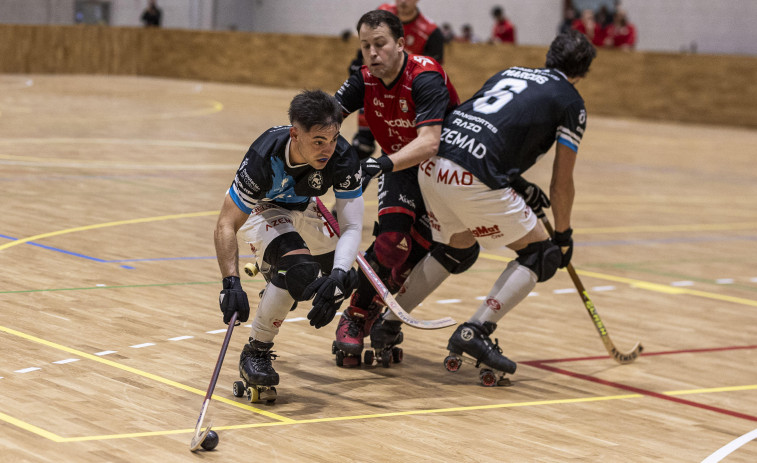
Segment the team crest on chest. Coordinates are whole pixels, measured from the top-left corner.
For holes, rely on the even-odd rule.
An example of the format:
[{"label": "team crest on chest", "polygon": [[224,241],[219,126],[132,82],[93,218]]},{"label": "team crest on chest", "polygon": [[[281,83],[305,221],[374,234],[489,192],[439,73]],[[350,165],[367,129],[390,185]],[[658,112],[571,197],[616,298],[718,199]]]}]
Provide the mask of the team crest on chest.
[{"label": "team crest on chest", "polygon": [[400,98],[399,100],[400,110],[401,108],[402,112],[407,113],[409,110],[409,106],[407,100],[404,98]]},{"label": "team crest on chest", "polygon": [[323,177],[321,171],[313,171],[308,178],[308,183],[311,188],[318,190],[320,190],[323,184]]}]

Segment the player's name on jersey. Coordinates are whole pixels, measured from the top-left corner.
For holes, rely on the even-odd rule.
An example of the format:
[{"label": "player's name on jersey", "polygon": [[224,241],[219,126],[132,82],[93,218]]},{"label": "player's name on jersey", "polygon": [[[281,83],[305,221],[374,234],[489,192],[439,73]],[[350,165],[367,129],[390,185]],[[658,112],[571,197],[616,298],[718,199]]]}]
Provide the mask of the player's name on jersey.
[{"label": "player's name on jersey", "polygon": [[[453,110],[452,115],[461,118],[463,118],[476,124],[479,124],[489,129],[493,133],[498,133],[498,129],[488,121],[481,117],[476,116],[457,110]],[[453,119],[452,123],[458,125],[462,126]],[[476,130],[477,133],[481,130]]]},{"label": "player's name on jersey", "polygon": [[556,79],[555,76],[542,74],[538,70],[518,68],[510,68],[504,71],[501,75],[516,78],[533,81],[539,84],[543,84],[547,82],[551,78]]}]

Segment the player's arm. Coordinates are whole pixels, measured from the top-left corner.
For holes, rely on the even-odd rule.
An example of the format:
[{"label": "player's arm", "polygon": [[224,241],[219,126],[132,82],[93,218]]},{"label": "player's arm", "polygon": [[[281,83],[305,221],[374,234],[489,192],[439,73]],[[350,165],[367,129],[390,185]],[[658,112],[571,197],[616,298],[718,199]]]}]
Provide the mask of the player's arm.
[{"label": "player's arm", "polygon": [[249,214],[242,211],[235,203],[230,194],[227,194],[220,212],[214,234],[214,238],[217,258],[221,273],[223,277],[235,276],[239,276],[238,268],[239,256],[237,241],[237,232],[248,218]]},{"label": "player's arm", "polygon": [[364,94],[365,88],[362,73],[358,71],[350,76],[342,85],[335,95],[341,106],[344,117],[363,107],[364,103]]},{"label": "player's arm", "polygon": [[552,179],[550,185],[550,196],[555,226],[555,230],[559,232],[563,232],[571,228],[571,214],[575,193],[573,173],[577,157],[577,153],[572,148],[557,142],[555,159],[553,165]]},{"label": "player's arm", "polygon": [[423,51],[423,55],[431,57],[441,64],[443,62],[444,52],[444,37],[442,33],[440,28],[437,27],[429,36]]},{"label": "player's arm", "polygon": [[336,197],[335,209],[339,224],[341,235],[336,247],[333,268],[337,268],[347,271],[352,267],[357,255],[362,236],[362,229],[364,210],[364,201],[362,195],[352,198],[344,198]]}]

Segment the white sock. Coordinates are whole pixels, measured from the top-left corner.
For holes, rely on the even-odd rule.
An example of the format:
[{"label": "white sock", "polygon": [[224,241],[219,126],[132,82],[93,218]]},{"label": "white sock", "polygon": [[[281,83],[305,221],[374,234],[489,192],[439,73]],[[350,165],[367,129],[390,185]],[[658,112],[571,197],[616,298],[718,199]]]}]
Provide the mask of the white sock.
[{"label": "white sock", "polygon": [[279,288],[271,283],[266,285],[264,293],[254,317],[251,329],[251,337],[257,341],[266,342],[272,342],[274,338],[279,332],[279,328],[285,319],[294,303],[294,300],[287,290]]},{"label": "white sock", "polygon": [[[396,301],[406,312],[410,312],[428,296],[441,285],[441,283],[451,274],[438,261],[428,253],[422,260],[415,265],[396,297]],[[400,320],[393,312],[389,312],[383,317],[387,320],[396,321]]]},{"label": "white sock", "polygon": [[486,321],[496,323],[515,306],[527,297],[536,284],[538,276],[532,271],[513,260],[507,266],[495,283],[486,299],[469,321],[480,324]]}]

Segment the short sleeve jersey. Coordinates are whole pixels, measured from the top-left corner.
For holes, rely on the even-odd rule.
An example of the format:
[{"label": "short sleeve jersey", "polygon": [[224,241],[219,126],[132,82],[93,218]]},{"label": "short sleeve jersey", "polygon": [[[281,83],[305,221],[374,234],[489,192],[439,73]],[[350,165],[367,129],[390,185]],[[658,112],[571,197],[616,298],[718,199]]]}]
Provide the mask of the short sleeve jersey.
[{"label": "short sleeve jersey", "polygon": [[306,210],[311,197],[322,196],[332,187],[336,198],[354,198],[362,195],[360,162],[356,153],[350,144],[340,135],[333,155],[322,170],[317,170],[307,164],[290,165],[287,154],[290,144],[289,126],[278,126],[268,130],[255,140],[248,150],[238,170],[228,193],[240,210],[249,214],[259,201],[266,201],[291,210]]},{"label": "short sleeve jersey", "polygon": [[508,176],[525,172],[541,158],[556,141],[577,152],[586,127],[586,112],[583,99],[564,74],[554,69],[534,69],[513,67],[493,75],[472,98],[464,102],[445,118],[438,156],[450,159],[465,168],[493,190],[508,187]]},{"label": "short sleeve jersey", "polygon": [[[443,45],[444,41],[443,36],[436,23],[419,12],[415,18],[409,22],[403,23],[403,27],[406,50],[412,54],[418,54],[432,57],[439,62],[442,62],[443,56]],[[396,5],[392,4],[382,4],[377,9],[388,11],[398,16],[398,10]]]},{"label": "short sleeve jersey", "polygon": [[417,55],[405,55],[405,61],[398,77],[391,85],[387,86],[381,80],[370,73],[367,66],[361,67],[361,72],[353,74],[336,93],[345,115],[364,107],[366,120],[374,136],[385,153],[391,154],[397,151],[417,137],[417,129],[426,125],[439,125],[444,121],[444,117],[459,103],[459,98],[455,89],[441,66],[433,58]]}]

